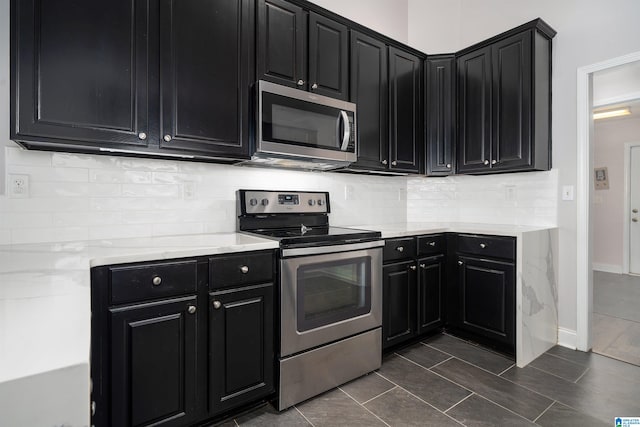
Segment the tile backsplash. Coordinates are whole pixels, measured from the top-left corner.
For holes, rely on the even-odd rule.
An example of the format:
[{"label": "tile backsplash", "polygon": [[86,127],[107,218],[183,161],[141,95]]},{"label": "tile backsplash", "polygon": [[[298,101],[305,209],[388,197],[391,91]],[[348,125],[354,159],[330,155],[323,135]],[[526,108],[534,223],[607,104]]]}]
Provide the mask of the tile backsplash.
[{"label": "tile backsplash", "polygon": [[6,149],[6,173],[29,175],[30,189],[28,198],[10,198],[0,195],[0,244],[27,243],[202,233],[231,232],[236,228],[236,190],[240,188],[329,191],[332,211],[330,220],[333,225],[352,225],[385,224],[408,221],[455,221],[539,225],[556,225],[557,205],[557,175],[556,171],[479,177],[461,176],[441,178],[393,177],[356,174],[307,172],[152,159],[28,151],[10,145]]}]

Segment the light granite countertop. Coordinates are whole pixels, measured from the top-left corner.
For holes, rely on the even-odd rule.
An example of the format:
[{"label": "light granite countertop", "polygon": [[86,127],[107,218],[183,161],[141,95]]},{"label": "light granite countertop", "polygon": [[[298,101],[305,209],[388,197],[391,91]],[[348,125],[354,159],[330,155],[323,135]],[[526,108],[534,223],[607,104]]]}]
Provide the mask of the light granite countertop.
[{"label": "light granite countertop", "polygon": [[238,233],[175,236],[54,243],[31,244],[0,246],[0,383],[7,381],[78,364],[89,364],[90,325],[90,268],[102,265],[167,259],[278,248],[278,242]]},{"label": "light granite countertop", "polygon": [[464,223],[458,222],[408,222],[404,223],[364,225],[353,226],[357,228],[380,231],[383,238],[391,238],[447,232],[493,235],[519,237],[524,233],[555,229],[556,227],[550,226],[538,226],[516,225],[494,224]]}]

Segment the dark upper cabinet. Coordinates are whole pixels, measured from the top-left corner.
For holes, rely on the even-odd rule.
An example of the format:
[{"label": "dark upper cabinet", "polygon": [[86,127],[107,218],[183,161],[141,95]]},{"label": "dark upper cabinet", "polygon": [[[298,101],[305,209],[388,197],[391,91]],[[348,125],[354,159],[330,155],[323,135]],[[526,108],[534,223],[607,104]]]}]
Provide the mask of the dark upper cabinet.
[{"label": "dark upper cabinet", "polygon": [[155,95],[149,80],[147,58],[153,59],[154,52],[146,36],[149,30],[147,3],[130,0],[113,0],[98,8],[94,2],[27,0],[12,0],[11,78],[12,82],[11,105],[12,111],[11,138],[30,146],[54,147],[64,143],[71,148],[86,146],[97,149],[106,145],[134,149],[147,146],[147,141],[138,135],[149,133],[148,107]]},{"label": "dark upper cabinet", "polygon": [[312,92],[339,99],[347,100],[349,96],[349,59],[348,52],[349,44],[348,40],[349,35],[348,28],[344,25],[310,11],[308,32],[309,44],[308,59],[309,63],[308,86]]},{"label": "dark upper cabinet", "polygon": [[480,172],[486,172],[490,170],[491,135],[491,61],[490,48],[484,48],[459,57],[457,61],[458,84],[457,88],[458,102],[457,169],[459,173]]},{"label": "dark upper cabinet", "polygon": [[452,174],[455,170],[455,140],[456,108],[455,96],[456,76],[455,71],[456,63],[454,55],[434,55],[428,57],[425,63],[425,82],[426,96],[425,100],[426,124],[426,175],[431,176],[440,176]]},{"label": "dark upper cabinet", "polygon": [[351,79],[350,86],[351,92],[350,101],[357,105],[358,132],[357,137],[357,152],[358,160],[351,167],[372,170],[386,170],[388,162],[388,89],[387,66],[387,47],[385,43],[368,36],[351,30],[351,53],[350,68]]},{"label": "dark upper cabinet", "polygon": [[444,313],[443,306],[445,300],[444,295],[444,287],[446,283],[446,266],[444,254],[418,259],[419,273],[417,295],[418,305],[418,334],[420,334],[440,328],[444,325]]},{"label": "dark upper cabinet", "polygon": [[252,78],[253,2],[249,0],[222,0],[218,1],[192,0],[150,2],[123,0],[100,2],[12,0],[12,123],[11,138],[30,148],[96,152],[128,152],[225,158],[248,158],[248,93]]},{"label": "dark upper cabinet", "polygon": [[307,14],[303,9],[283,0],[259,0],[258,5],[257,40],[257,78],[288,86],[306,89],[307,61],[306,55],[307,51],[306,45],[307,41]]},{"label": "dark upper cabinet", "polygon": [[347,100],[349,95],[348,86],[349,81],[348,30],[347,26],[313,12],[309,12],[283,0],[260,0],[258,4],[258,32],[257,77],[261,79],[339,99]]},{"label": "dark upper cabinet", "polygon": [[416,266],[414,260],[383,266],[383,322],[382,326],[383,340],[383,350],[413,337],[416,333],[416,323],[417,306],[416,302],[417,278]]},{"label": "dark upper cabinet", "polygon": [[161,425],[166,426],[190,425],[194,420],[197,396],[196,381],[200,368],[197,363],[198,345],[197,333],[198,323],[196,296],[110,309],[111,353],[111,376],[111,410],[110,425],[125,426]]},{"label": "dark upper cabinet", "polygon": [[162,117],[160,141],[161,151],[175,151],[179,153],[205,153],[209,156],[235,157],[240,158],[248,156],[248,138],[249,90],[251,81],[250,66],[253,56],[249,29],[253,27],[253,0],[161,0],[160,5],[160,91]]},{"label": "dark upper cabinet", "polygon": [[422,61],[419,57],[394,47],[389,47],[389,146],[390,152],[389,169],[393,171],[413,173],[419,173],[422,166],[421,159],[423,155],[424,143],[422,105]]},{"label": "dark upper cabinet", "polygon": [[268,395],[274,390],[274,347],[273,324],[274,320],[273,305],[273,282],[272,283],[229,291],[223,291],[210,294],[209,314],[210,324],[209,330],[210,336],[209,343],[211,364],[210,369],[210,406],[214,415]]},{"label": "dark upper cabinet", "polygon": [[481,173],[547,170],[551,168],[551,40],[556,32],[541,20],[537,19],[480,44],[459,52],[457,60],[458,86],[458,105],[457,170],[461,173]]}]

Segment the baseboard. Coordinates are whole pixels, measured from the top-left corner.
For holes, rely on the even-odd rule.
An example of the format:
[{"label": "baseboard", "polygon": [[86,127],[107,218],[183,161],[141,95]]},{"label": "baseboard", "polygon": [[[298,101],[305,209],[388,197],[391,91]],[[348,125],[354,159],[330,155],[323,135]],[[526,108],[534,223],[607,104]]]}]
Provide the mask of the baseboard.
[{"label": "baseboard", "polygon": [[569,348],[576,351],[577,345],[577,336],[576,331],[567,329],[566,328],[558,327],[558,345]]},{"label": "baseboard", "polygon": [[607,264],[599,263],[592,263],[592,266],[593,270],[597,270],[598,271],[618,274],[622,274],[623,270],[622,266],[618,265]]}]

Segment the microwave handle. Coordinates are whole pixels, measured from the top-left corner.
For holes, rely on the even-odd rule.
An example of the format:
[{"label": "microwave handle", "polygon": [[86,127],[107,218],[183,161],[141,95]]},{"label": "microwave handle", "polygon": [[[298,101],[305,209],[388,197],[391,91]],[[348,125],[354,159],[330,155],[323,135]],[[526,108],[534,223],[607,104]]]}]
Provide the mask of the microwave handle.
[{"label": "microwave handle", "polygon": [[341,110],[340,113],[343,123],[343,127],[344,131],[343,136],[341,147],[341,151],[346,151],[347,148],[350,140],[351,134],[351,130],[349,124],[349,119],[347,113],[343,110]]}]

